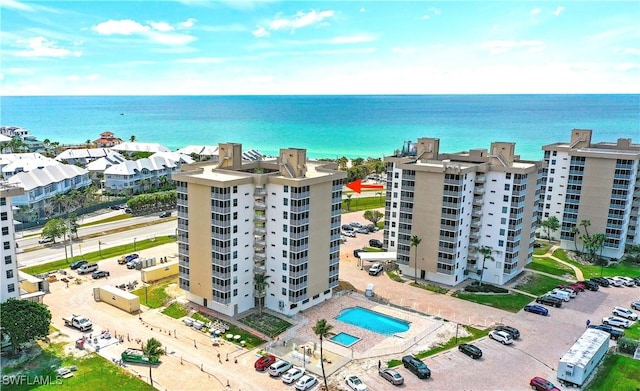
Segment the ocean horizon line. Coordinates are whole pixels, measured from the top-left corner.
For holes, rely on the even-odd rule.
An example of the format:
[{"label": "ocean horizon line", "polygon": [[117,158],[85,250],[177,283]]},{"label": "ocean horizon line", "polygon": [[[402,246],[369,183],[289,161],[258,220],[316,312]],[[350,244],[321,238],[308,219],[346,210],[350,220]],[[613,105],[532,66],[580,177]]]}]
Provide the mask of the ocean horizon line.
[{"label": "ocean horizon line", "polygon": [[599,93],[596,92],[592,93],[369,93],[365,94],[359,93],[347,94],[349,93],[331,94],[226,94],[106,94],[84,95],[9,95],[4,95],[0,97],[25,98],[35,98],[42,97],[51,98],[72,97],[76,98],[89,97],[228,97],[330,97],[400,97],[404,96],[411,97],[426,97],[431,96],[438,97],[485,96],[564,96],[568,97],[573,96],[640,96],[640,92],[630,93]]}]

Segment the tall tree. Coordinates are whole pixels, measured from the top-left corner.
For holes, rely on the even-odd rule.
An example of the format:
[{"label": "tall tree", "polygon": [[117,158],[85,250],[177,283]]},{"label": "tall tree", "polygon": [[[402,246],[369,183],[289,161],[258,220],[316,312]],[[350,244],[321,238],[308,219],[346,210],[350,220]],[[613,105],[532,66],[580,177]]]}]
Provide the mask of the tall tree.
[{"label": "tall tree", "polygon": [[578,254],[578,249],[577,240],[579,235],[579,230],[578,228],[574,226],[570,231],[573,237],[573,241],[576,254],[577,252]]},{"label": "tall tree", "polygon": [[136,137],[135,135],[131,135],[130,138],[130,142],[134,142],[136,141]]},{"label": "tall tree", "polygon": [[351,199],[353,195],[352,194],[348,194],[346,195],[347,199],[345,201],[347,209],[347,211],[350,211]]},{"label": "tall tree", "polygon": [[376,226],[379,221],[384,217],[383,213],[377,210],[368,210],[364,212],[363,217],[367,220],[371,222]]},{"label": "tall tree", "polygon": [[264,305],[264,300],[266,288],[270,285],[269,280],[270,276],[262,273],[256,273],[254,276],[254,280],[255,294],[259,301],[259,311],[261,315]]},{"label": "tall tree", "polygon": [[334,334],[330,331],[333,329],[333,325],[329,324],[325,319],[319,319],[313,327],[313,331],[315,335],[319,337],[320,341],[320,356],[322,373],[324,382],[325,390],[329,390],[325,373],[324,363],[323,348],[323,340]]},{"label": "tall tree", "polygon": [[31,341],[38,338],[43,338],[47,336],[49,332],[49,327],[51,320],[51,313],[47,307],[39,303],[27,300],[20,300],[11,298],[0,305],[0,312],[2,315],[0,318],[0,327],[4,333],[10,336],[13,354],[15,354],[19,345],[23,343]]},{"label": "tall tree", "polygon": [[551,242],[552,238],[550,233],[555,232],[560,228],[560,223],[557,217],[555,216],[550,216],[550,217],[542,221],[541,225],[543,226],[543,227],[547,232],[548,241]]},{"label": "tall tree", "polygon": [[418,247],[420,244],[422,239],[417,236],[418,235],[413,235],[410,240],[410,245],[411,247],[415,247],[414,260],[414,283],[417,284],[417,259]]},{"label": "tall tree", "polygon": [[162,343],[155,338],[151,338],[142,346],[143,354],[148,358],[149,374],[150,384],[152,389],[154,389],[153,385],[152,372],[152,363],[157,361],[160,356],[163,352],[162,347]]},{"label": "tall tree", "polygon": [[491,260],[495,260],[494,259],[492,255],[493,249],[489,246],[480,246],[482,247],[478,248],[478,252],[483,256],[483,260],[481,272],[480,286],[482,286],[484,273],[485,269],[485,263],[487,259]]},{"label": "tall tree", "polygon": [[48,236],[52,238],[54,243],[55,243],[56,238],[62,237],[66,233],[67,229],[65,222],[61,219],[57,218],[54,218],[47,221],[42,230],[42,236]]}]

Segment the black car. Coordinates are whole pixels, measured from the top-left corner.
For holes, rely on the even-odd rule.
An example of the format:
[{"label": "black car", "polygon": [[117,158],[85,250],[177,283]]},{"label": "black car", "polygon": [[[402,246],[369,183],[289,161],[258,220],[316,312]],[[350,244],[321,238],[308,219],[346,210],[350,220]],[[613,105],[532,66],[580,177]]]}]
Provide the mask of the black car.
[{"label": "black car", "polygon": [[618,340],[620,337],[624,336],[624,332],[620,330],[616,329],[609,325],[589,325],[589,329],[590,328],[596,329],[608,332],[610,334],[610,338],[614,340]]},{"label": "black car", "polygon": [[431,376],[431,372],[427,366],[422,361],[415,357],[408,355],[403,357],[402,358],[402,362],[405,368],[416,375],[418,378],[423,379],[429,378]]},{"label": "black car", "polygon": [[105,277],[107,277],[111,274],[107,271],[101,270],[97,270],[92,273],[92,278],[95,279],[99,279]]},{"label": "black car", "polygon": [[562,306],[562,300],[548,295],[544,295],[537,298],[536,299],[536,303],[554,306],[558,308]]},{"label": "black car", "polygon": [[586,280],[582,281],[578,281],[583,284],[586,290],[594,291],[598,291],[599,289],[599,284],[591,280]]},{"label": "black car", "polygon": [[351,231],[356,230],[350,225],[346,224],[341,226],[342,230],[347,231]]},{"label": "black car", "polygon": [[88,263],[87,260],[79,260],[74,262],[70,265],[70,269],[73,270],[79,269],[83,265]]},{"label": "black car", "polygon": [[383,242],[377,239],[370,239],[369,242],[369,246],[377,248],[383,248]]},{"label": "black car", "polygon": [[640,276],[636,277],[633,278],[633,279],[636,286],[640,286]]},{"label": "black car", "polygon": [[519,330],[513,327],[504,325],[499,325],[495,327],[495,330],[499,331],[503,331],[511,335],[511,336],[514,340],[519,338],[520,334]]},{"label": "black car", "polygon": [[171,216],[171,212],[169,211],[166,211],[162,212],[159,216],[160,218],[164,218],[169,217]]},{"label": "black car", "polygon": [[600,286],[604,287],[608,287],[610,286],[610,282],[606,279],[601,277],[593,277],[595,278],[591,278],[590,280],[595,282],[596,283]]},{"label": "black car", "polygon": [[482,353],[481,349],[480,349],[474,345],[468,344],[463,344],[459,345],[458,350],[463,353],[474,359],[478,359],[478,358],[482,357]]}]

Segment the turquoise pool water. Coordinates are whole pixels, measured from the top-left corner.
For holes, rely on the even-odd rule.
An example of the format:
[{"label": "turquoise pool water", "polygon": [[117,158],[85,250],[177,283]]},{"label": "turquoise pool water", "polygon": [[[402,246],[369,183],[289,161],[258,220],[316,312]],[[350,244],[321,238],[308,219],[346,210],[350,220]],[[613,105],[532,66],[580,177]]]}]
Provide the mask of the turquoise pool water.
[{"label": "turquoise pool water", "polygon": [[360,338],[354,336],[343,332],[342,332],[329,339],[334,342],[346,347],[349,347],[359,341]]},{"label": "turquoise pool water", "polygon": [[393,334],[407,331],[410,327],[410,323],[396,318],[360,307],[351,307],[353,308],[344,309],[335,319],[349,324],[363,328],[370,331],[385,335],[391,335]]}]

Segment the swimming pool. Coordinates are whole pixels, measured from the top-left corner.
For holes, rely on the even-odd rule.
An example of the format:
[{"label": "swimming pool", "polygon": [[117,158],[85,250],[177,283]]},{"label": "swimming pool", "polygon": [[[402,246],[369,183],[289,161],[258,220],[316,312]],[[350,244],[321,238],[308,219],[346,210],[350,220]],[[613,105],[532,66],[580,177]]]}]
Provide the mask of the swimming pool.
[{"label": "swimming pool", "polygon": [[330,340],[338,344],[346,347],[350,347],[351,346],[360,340],[360,338],[354,336],[343,332],[339,332],[341,333],[334,335]]},{"label": "swimming pool", "polygon": [[363,328],[370,331],[385,335],[391,335],[396,333],[405,332],[410,329],[410,323],[396,318],[360,307],[351,307],[353,308],[344,309],[335,319],[349,324]]}]

